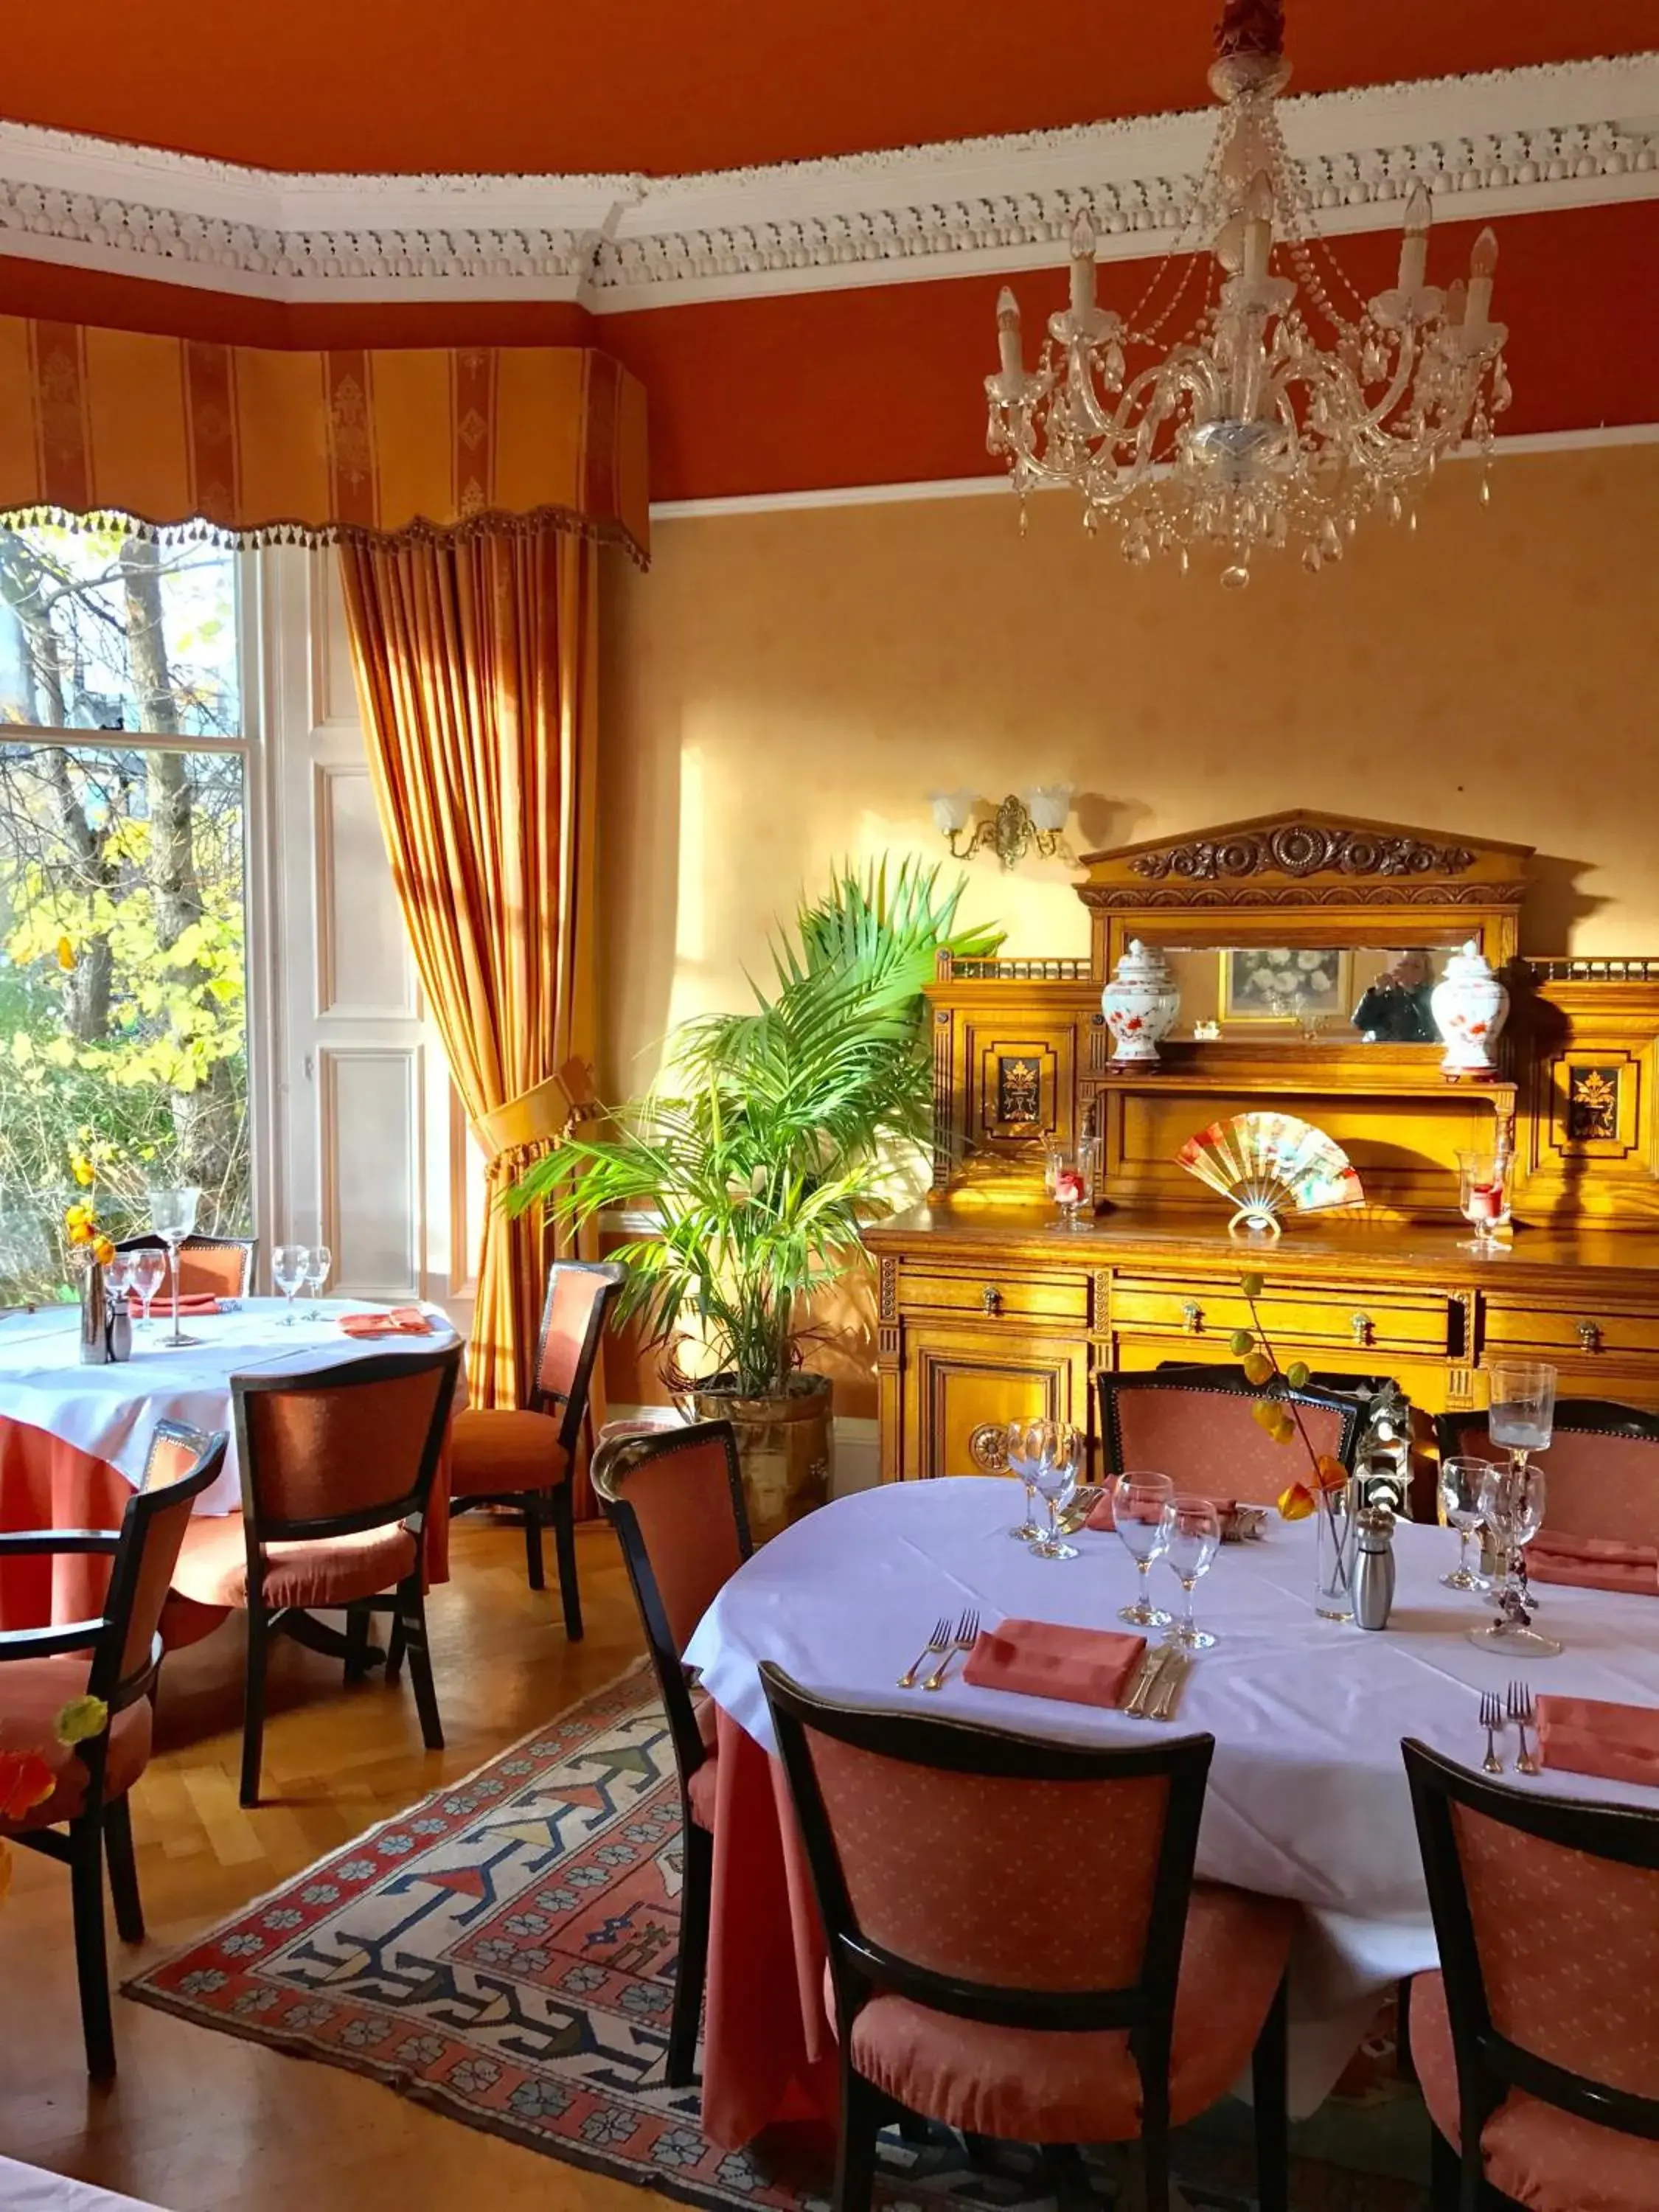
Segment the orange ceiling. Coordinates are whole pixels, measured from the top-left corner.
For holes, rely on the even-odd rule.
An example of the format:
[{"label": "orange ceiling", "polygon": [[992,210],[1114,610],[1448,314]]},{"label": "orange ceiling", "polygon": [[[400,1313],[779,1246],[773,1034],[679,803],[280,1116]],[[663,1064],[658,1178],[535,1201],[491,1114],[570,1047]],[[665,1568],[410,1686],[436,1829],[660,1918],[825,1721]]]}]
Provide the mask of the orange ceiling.
[{"label": "orange ceiling", "polygon": [[[1200,106],[1215,0],[1089,0],[1054,11],[1015,9],[985,0],[288,0],[281,9],[188,0],[175,9],[102,8],[93,34],[65,40],[63,19],[51,8],[13,9],[6,24],[0,115],[276,168],[477,172],[688,171],[784,161]],[[1656,35],[1652,0],[1291,0],[1287,42],[1297,89],[1310,91],[1644,50]]]}]

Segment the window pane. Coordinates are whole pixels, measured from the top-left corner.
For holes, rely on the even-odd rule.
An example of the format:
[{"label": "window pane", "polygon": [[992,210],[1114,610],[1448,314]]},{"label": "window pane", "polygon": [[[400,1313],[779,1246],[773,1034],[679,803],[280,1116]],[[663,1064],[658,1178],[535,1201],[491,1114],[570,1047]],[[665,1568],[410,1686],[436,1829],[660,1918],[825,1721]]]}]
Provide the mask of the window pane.
[{"label": "window pane", "polygon": [[208,544],[163,547],[104,532],[50,526],[0,527],[0,721],[52,727],[144,732],[167,736],[232,735],[240,732],[240,707],[236,656],[235,556]]},{"label": "window pane", "polygon": [[113,1235],[147,1226],[146,1185],[174,1181],[201,1185],[200,1226],[246,1235],[252,1227],[246,1025],[244,891],[244,768],[240,753],[0,739],[0,1304],[63,1295],[65,1271],[58,1227],[64,1206],[76,1196],[71,1155],[89,1153],[98,1165],[98,1210]]}]

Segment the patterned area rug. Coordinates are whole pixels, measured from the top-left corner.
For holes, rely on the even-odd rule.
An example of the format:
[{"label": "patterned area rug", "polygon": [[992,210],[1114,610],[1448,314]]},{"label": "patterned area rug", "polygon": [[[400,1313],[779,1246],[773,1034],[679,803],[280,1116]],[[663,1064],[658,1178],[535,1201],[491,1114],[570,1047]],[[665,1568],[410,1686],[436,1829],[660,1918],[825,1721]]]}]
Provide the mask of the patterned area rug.
[{"label": "patterned area rug", "polygon": [[[676,1948],[681,1869],[678,1795],[665,1722],[642,1668],[562,1715],[482,1768],[365,1834],[126,1985],[125,1995],[212,2027],[369,2075],[419,2101],[544,2153],[708,2207],[764,2206],[783,2212],[826,2212],[830,2176],[798,2145],[768,2143],[724,2154],[702,2135],[696,2091],[670,2091],[661,2081]],[[1425,2212],[1425,2144],[1420,2108],[1372,2067],[1356,2096],[1328,2106],[1297,2150],[1296,2212]],[[942,2212],[952,2202],[1015,2212],[1054,2205],[1055,2178],[1014,2148],[990,2171],[969,2166],[961,2142],[941,2130],[926,2144],[884,2146],[882,2198],[897,2212]],[[1226,2106],[1176,2137],[1176,2172],[1193,2212],[1252,2212],[1249,2114]],[[1063,2198],[1110,2208],[1123,2195],[1122,2155],[1108,2151],[1064,2177]]]}]

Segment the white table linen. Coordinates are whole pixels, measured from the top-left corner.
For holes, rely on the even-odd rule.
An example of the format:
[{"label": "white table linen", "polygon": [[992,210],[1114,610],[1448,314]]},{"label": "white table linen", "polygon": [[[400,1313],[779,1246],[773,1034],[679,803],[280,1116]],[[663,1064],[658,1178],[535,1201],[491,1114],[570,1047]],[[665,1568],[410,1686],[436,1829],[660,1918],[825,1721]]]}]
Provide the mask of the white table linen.
[{"label": "white table linen", "polygon": [[0,2212],[156,2212],[153,2206],[73,2179],[0,2156]]},{"label": "white table linen", "polygon": [[427,1307],[430,1334],[365,1340],[349,1336],[337,1325],[343,1314],[380,1310],[354,1300],[321,1300],[321,1321],[307,1321],[313,1300],[298,1299],[294,1328],[282,1326],[286,1301],[275,1297],[249,1298],[233,1311],[181,1316],[183,1333],[200,1340],[184,1349],[167,1350],[161,1341],[173,1325],[158,1297],[150,1329],[135,1325],[131,1360],[98,1366],[79,1364],[79,1306],[56,1306],[0,1316],[0,1416],[34,1426],[112,1466],[136,1485],[141,1479],[151,1432],[158,1419],[177,1420],[210,1432],[223,1428],[231,1438],[222,1472],[195,1510],[220,1515],[240,1508],[240,1497],[230,1387],[232,1376],[332,1366],[365,1357],[396,1357],[444,1348],[457,1340],[447,1317]]},{"label": "white table linen", "polygon": [[[1396,1533],[1399,1593],[1389,1630],[1368,1633],[1314,1614],[1314,1523],[1286,1524],[1272,1516],[1262,1541],[1224,1547],[1196,1592],[1196,1616],[1220,1638],[1188,1675],[1177,1729],[1216,1738],[1198,1857],[1199,1875],[1300,1902],[1310,1923],[1293,1970],[1292,2104],[1304,2112],[1325,2096],[1391,1981],[1437,1963],[1399,1741],[1408,1735],[1473,1765],[1486,1748],[1477,1722],[1477,1692],[1524,1674],[1536,1693],[1551,1692],[1659,1705],[1659,1598],[1544,1587],[1540,1615],[1568,1646],[1562,1657],[1525,1666],[1477,1650],[1463,1632],[1486,1617],[1478,1600],[1438,1585],[1458,1549],[1449,1533],[1402,1523]],[[1040,1560],[1006,1533],[1023,1515],[1023,1492],[1012,1482],[962,1477],[890,1486],[844,1498],[788,1528],[743,1565],[702,1621],[684,1653],[716,1701],[769,1752],[775,1744],[757,1669],[769,1657],[806,1686],[853,1703],[957,1716],[1064,1740],[1145,1743],[1170,1733],[1116,1712],[967,1686],[957,1662],[943,1692],[925,1698],[895,1686],[939,1617],[976,1607],[984,1629],[1013,1616],[1114,1630],[1137,1581],[1131,1560],[1115,1534],[1082,1531],[1075,1561]],[[1525,1788],[1659,1808],[1659,1790],[1548,1773]],[[1152,1577],[1157,1601],[1178,1610],[1175,1577],[1160,1566]]]}]

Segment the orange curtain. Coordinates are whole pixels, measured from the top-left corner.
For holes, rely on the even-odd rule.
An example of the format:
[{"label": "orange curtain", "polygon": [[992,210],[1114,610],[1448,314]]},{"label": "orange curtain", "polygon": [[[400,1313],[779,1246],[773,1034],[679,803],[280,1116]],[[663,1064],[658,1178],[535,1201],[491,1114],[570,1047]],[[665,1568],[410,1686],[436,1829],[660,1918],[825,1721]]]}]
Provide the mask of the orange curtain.
[{"label": "orange curtain", "polygon": [[[355,661],[386,836],[422,979],[467,1113],[475,1128],[592,1048],[597,547],[550,525],[537,531],[459,538],[447,542],[346,543],[339,549]],[[469,1363],[471,1401],[486,1407],[520,1404],[530,1380],[544,1282],[545,1232],[535,1215],[511,1221],[495,1202],[526,1153],[516,1148],[493,1159]]]}]

